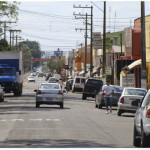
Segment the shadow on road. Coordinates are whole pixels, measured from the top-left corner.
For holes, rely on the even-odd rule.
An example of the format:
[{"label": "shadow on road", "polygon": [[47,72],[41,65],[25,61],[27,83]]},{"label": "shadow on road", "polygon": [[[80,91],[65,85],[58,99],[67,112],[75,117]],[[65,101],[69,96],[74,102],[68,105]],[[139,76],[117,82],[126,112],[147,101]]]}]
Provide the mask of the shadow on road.
[{"label": "shadow on road", "polygon": [[0,142],[0,148],[112,148],[116,146],[114,145],[105,145],[97,143],[92,141],[72,140],[68,139],[60,140],[55,140],[47,139],[41,140],[43,139],[37,140],[30,140],[24,139],[26,140],[10,140],[6,142]]}]

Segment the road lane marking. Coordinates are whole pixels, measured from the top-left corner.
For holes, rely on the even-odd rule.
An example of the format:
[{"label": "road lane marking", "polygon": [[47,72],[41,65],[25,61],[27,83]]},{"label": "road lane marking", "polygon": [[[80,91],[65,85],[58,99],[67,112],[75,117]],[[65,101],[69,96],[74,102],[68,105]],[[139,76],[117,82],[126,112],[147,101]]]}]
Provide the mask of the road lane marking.
[{"label": "road lane marking", "polygon": [[12,121],[24,121],[24,119],[11,119],[13,120],[9,120]]},{"label": "road lane marking", "polygon": [[29,119],[29,121],[42,121],[44,119]]},{"label": "road lane marking", "polygon": [[0,121],[6,121],[8,120],[2,119]]},{"label": "road lane marking", "polygon": [[[42,119],[29,119],[29,121],[45,121]],[[47,121],[60,121],[60,119],[44,119]],[[26,121],[23,119],[12,119],[9,121]],[[3,119],[0,119],[1,122],[5,122],[10,120]]]},{"label": "road lane marking", "polygon": [[46,121],[60,121],[60,119],[46,119]]},{"label": "road lane marking", "polygon": [[61,121],[58,119],[54,119],[54,121]]},{"label": "road lane marking", "polygon": [[52,119],[46,119],[46,121],[52,121]]}]

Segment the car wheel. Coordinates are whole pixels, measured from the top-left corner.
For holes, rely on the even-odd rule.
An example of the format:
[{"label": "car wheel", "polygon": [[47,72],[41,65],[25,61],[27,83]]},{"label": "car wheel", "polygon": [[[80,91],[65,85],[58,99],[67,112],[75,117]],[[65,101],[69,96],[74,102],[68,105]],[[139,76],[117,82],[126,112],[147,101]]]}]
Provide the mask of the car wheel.
[{"label": "car wheel", "polygon": [[86,94],[83,94],[82,96],[82,100],[86,100]]},{"label": "car wheel", "polygon": [[36,103],[36,108],[39,108],[40,106],[40,104],[38,103]]},{"label": "car wheel", "polygon": [[60,104],[60,108],[63,108],[63,104],[64,103]]},{"label": "car wheel", "polygon": [[0,100],[2,102],[4,102],[4,96],[2,96]]},{"label": "car wheel", "polygon": [[121,116],[122,112],[121,110],[118,110],[117,115],[120,116]]},{"label": "car wheel", "polygon": [[135,124],[134,126],[133,139],[133,145],[137,147],[140,147],[140,138],[137,138],[137,136],[139,136],[136,130]]},{"label": "car wheel", "polygon": [[143,127],[141,125],[141,147],[148,147],[149,145],[150,137],[146,136],[143,130]]}]

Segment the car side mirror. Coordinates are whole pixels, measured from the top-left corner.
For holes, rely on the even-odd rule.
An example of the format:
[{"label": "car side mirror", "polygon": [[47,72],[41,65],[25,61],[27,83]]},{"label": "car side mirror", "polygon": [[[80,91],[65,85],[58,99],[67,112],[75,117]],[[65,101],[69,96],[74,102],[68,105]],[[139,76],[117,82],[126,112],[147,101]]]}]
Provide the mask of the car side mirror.
[{"label": "car side mirror", "polygon": [[34,92],[37,92],[37,89],[35,89]]}]

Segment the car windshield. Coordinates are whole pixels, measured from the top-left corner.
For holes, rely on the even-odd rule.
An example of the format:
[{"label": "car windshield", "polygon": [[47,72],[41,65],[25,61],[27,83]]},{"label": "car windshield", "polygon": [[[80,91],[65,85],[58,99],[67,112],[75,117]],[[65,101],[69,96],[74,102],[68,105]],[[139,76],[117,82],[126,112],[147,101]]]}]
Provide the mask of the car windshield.
[{"label": "car windshield", "polygon": [[125,89],[124,95],[138,95],[143,96],[147,93],[146,92],[145,90],[137,89]]},{"label": "car windshield", "polygon": [[89,79],[87,82],[87,84],[95,85],[99,85],[102,86],[103,84],[104,83],[100,80],[95,80]]},{"label": "car windshield", "polygon": [[59,89],[59,85],[57,84],[41,84],[40,89]]},{"label": "car windshield", "polygon": [[14,68],[0,68],[0,75],[15,75],[15,71]]}]

